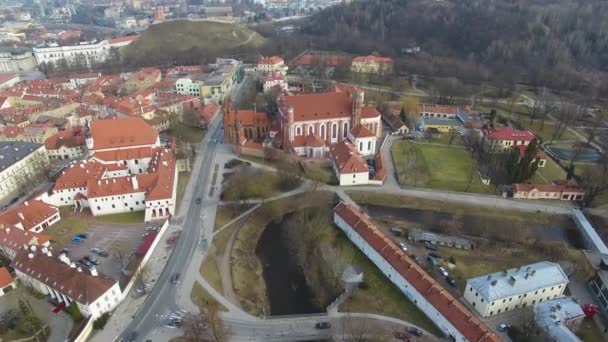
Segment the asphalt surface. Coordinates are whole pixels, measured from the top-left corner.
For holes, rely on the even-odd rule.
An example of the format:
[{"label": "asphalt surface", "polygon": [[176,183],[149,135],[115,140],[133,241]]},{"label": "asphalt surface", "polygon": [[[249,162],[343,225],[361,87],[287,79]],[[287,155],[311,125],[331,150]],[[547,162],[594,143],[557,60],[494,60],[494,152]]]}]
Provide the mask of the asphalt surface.
[{"label": "asphalt surface", "polygon": [[169,308],[177,310],[176,297],[179,285],[171,283],[170,279],[175,274],[183,274],[187,268],[190,260],[196,248],[203,231],[200,219],[205,203],[196,204],[195,197],[203,197],[209,179],[218,139],[221,131],[219,121],[216,121],[209,131],[208,138],[203,139],[199,148],[199,156],[202,160],[201,172],[194,185],[195,191],[182,225],[183,230],[167,263],[164,270],[160,276],[148,297],[122,335],[125,339],[131,332],[136,331],[139,336],[144,336],[159,325],[157,316],[165,312]]}]

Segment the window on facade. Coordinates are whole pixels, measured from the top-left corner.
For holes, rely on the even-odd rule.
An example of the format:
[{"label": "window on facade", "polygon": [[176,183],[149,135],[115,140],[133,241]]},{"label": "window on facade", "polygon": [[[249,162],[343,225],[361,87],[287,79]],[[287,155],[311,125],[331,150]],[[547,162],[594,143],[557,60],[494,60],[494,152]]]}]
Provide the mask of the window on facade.
[{"label": "window on facade", "polygon": [[490,315],[493,315],[493,311],[490,311]]},{"label": "window on facade", "polygon": [[335,124],[332,124],[332,138],[337,138],[337,124],[333,123]]},{"label": "window on facade", "polygon": [[544,289],[543,288],[542,293],[545,293],[546,289]]},{"label": "window on facade", "polygon": [[478,297],[478,293],[476,291],[475,296]]},{"label": "window on facade", "polygon": [[343,137],[346,138],[348,133],[348,122],[345,122],[343,125]]},{"label": "window on facade", "polygon": [[116,205],[112,204],[112,208],[115,208],[115,206]]},{"label": "window on facade", "polygon": [[501,302],[505,303],[506,301],[506,299],[502,299],[504,300]]},{"label": "window on facade", "polygon": [[536,294],[534,295],[538,294],[538,290],[536,291],[535,292],[534,294]]},{"label": "window on facade", "polygon": [[484,301],[484,299],[482,297],[481,300],[482,304]]},{"label": "window on facade", "polygon": [[297,128],[296,126],[296,136],[298,136],[302,134],[301,129],[302,128],[298,126]]},{"label": "window on facade", "polygon": [[100,206],[97,206],[97,210],[100,210]]},{"label": "window on facade", "polygon": [[138,163],[138,160],[136,159],[135,158],[134,162],[137,166]]}]

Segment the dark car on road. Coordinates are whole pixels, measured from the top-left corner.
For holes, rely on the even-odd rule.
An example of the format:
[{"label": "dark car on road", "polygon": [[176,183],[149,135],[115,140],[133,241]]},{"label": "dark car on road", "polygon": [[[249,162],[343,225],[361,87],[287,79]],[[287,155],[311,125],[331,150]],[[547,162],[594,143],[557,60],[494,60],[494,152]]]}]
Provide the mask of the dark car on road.
[{"label": "dark car on road", "polygon": [[202,201],[200,197],[198,198],[196,198],[196,204],[201,204],[201,200]]},{"label": "dark car on road", "polygon": [[136,342],[137,338],[138,335],[136,331],[134,331],[130,333],[127,337],[127,342]]},{"label": "dark car on road", "polygon": [[172,284],[176,284],[178,281],[180,277],[180,273],[178,273],[174,274],[171,278],[171,282]]},{"label": "dark car on road", "polygon": [[87,234],[81,233],[83,234],[79,234],[75,236],[81,239],[87,239],[88,235],[87,237]]},{"label": "dark car on road", "polygon": [[409,327],[404,330],[410,334],[415,336],[419,336],[418,337],[423,335],[423,332],[419,329],[415,327]]},{"label": "dark car on road", "polygon": [[328,322],[318,322],[320,323],[316,323],[315,326],[316,329],[327,329],[331,328],[331,324]]},{"label": "dark car on road", "polygon": [[453,287],[456,287],[456,282],[452,277],[448,275],[448,276],[445,277],[446,283],[447,281],[449,285]]},{"label": "dark car on road", "polygon": [[441,255],[439,253],[435,252],[431,252],[427,254],[432,257],[437,259],[441,259]]}]

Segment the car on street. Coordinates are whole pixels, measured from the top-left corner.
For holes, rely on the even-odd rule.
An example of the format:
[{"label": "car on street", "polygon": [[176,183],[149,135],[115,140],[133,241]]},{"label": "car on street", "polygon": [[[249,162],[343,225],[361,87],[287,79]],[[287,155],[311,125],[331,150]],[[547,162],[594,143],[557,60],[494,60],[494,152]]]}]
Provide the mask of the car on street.
[{"label": "car on street", "polygon": [[151,232],[153,231],[157,231],[158,228],[153,226],[147,226],[146,228],[145,226],[145,231]]},{"label": "car on street", "polygon": [[93,248],[89,251],[92,253],[97,254],[100,252],[100,249],[98,248]]},{"label": "car on street", "polygon": [[76,243],[80,243],[84,240],[83,239],[77,236],[74,236],[71,240],[72,242]]},{"label": "car on street", "polygon": [[145,239],[150,233],[151,232],[148,232],[144,233],[141,237],[141,239]]},{"label": "car on street", "polygon": [[449,275],[445,268],[440,266],[438,269],[441,274],[445,277],[447,277]]},{"label": "car on street", "polygon": [[171,278],[171,282],[172,284],[176,284],[178,281],[180,277],[180,273],[175,273]]},{"label": "car on street", "polygon": [[196,204],[201,204],[202,201],[200,197],[198,198],[196,198]]},{"label": "car on street", "polygon": [[436,251],[439,249],[434,245],[428,242],[425,243],[425,248],[429,250]]},{"label": "car on street", "polygon": [[59,254],[67,254],[65,255],[69,254],[69,250],[65,249],[67,248],[62,248],[59,252]]},{"label": "car on street", "polygon": [[396,227],[392,227],[391,229],[390,227],[390,231],[393,235],[397,236],[401,236],[403,232],[402,231],[400,228]]},{"label": "car on street", "polygon": [[91,268],[95,266],[94,264],[93,264],[89,261],[85,259],[81,259],[80,261],[79,259],[79,263],[80,263],[87,267],[87,268]]},{"label": "car on street", "polygon": [[146,283],[141,287],[137,288],[137,293],[141,294],[146,292],[150,289],[151,285],[147,283]]},{"label": "car on street", "polygon": [[446,283],[447,281],[449,285],[453,287],[456,287],[456,282],[452,277],[448,275],[449,276],[445,276]]},{"label": "car on street", "polygon": [[400,242],[399,245],[401,249],[405,252],[408,250],[407,246],[404,244],[406,243]]},{"label": "car on street", "polygon": [[500,332],[506,331],[512,327],[507,323],[500,323],[497,328]]},{"label": "car on street", "polygon": [[166,241],[167,244],[171,244],[175,242],[177,238],[177,236],[173,236],[169,237]]},{"label": "car on street", "polygon": [[323,330],[323,329],[327,329],[331,328],[331,324],[328,322],[319,322],[315,324],[315,328]]},{"label": "car on street", "polygon": [[418,337],[423,335],[423,331],[415,327],[408,327],[404,330],[410,334]]},{"label": "car on street", "polygon": [[439,253],[435,252],[431,252],[427,254],[432,257],[437,259],[441,259],[441,255]]},{"label": "car on street", "polygon": [[84,259],[88,261],[92,264],[95,265],[99,265],[99,261],[94,257],[90,256],[86,256],[82,259]]}]

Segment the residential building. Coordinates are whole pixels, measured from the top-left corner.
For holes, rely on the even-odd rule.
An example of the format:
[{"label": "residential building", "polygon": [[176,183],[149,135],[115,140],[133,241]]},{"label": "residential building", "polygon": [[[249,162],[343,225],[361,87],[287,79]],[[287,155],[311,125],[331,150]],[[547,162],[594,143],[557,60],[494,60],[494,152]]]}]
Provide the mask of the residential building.
[{"label": "residential building", "polygon": [[15,228],[32,232],[40,233],[45,229],[61,220],[60,213],[58,208],[38,200],[28,200],[19,205],[12,208],[0,214],[0,226]]},{"label": "residential building", "polygon": [[582,201],[586,195],[585,190],[580,187],[574,180],[561,180],[548,184],[539,184],[517,183],[512,185],[513,198],[520,199],[551,199],[569,201]]},{"label": "residential building", "polygon": [[486,130],[484,138],[484,145],[486,149],[495,152],[503,152],[515,146],[522,145],[526,146],[535,138],[534,134],[529,131],[516,130],[508,126],[503,127],[498,127]]},{"label": "residential building", "polygon": [[149,67],[151,68],[144,68],[135,73],[130,77],[127,80],[124,85],[124,87],[129,94],[139,89],[147,88],[161,81],[161,73],[160,69]]},{"label": "residential building", "polygon": [[403,251],[361,212],[352,205],[341,202],[334,209],[333,221],[371,262],[412,302],[452,341],[499,342],[501,339],[442,286]]},{"label": "residential building", "polygon": [[360,125],[366,128],[365,133],[370,132],[377,140],[382,134],[382,126],[381,115],[373,106],[364,104],[364,92],[358,88],[338,86],[330,92],[309,94],[293,95],[281,94],[278,103],[282,136],[279,143],[284,150],[294,152],[299,155],[304,155],[301,148],[304,141],[301,137],[305,137],[309,135],[316,135],[323,144],[324,153],[329,152],[329,146],[348,139],[350,130]]},{"label": "residential building", "polygon": [[233,86],[239,82],[239,79],[242,72],[242,64],[238,60],[223,58],[217,58],[216,63],[210,65],[210,67],[213,71],[209,74],[205,76],[204,83],[201,87],[201,97],[208,98],[216,100],[220,100],[232,90]]},{"label": "residential building", "polygon": [[94,81],[98,78],[101,77],[101,73],[87,73],[83,74],[75,74],[71,75],[69,81],[73,88],[76,88]]},{"label": "residential building", "polygon": [[177,94],[194,96],[201,97],[201,88],[204,84],[203,75],[199,75],[197,76],[191,76],[188,78],[180,78],[175,81],[175,90]]},{"label": "residential building", "polygon": [[0,297],[7,293],[16,288],[16,283],[12,276],[6,267],[0,267]]},{"label": "residential building", "polygon": [[457,106],[444,105],[432,104],[420,104],[420,111],[419,115],[422,117],[447,118],[451,119],[455,119],[459,116],[465,118],[474,114],[469,108],[461,108]]},{"label": "residential building", "polygon": [[13,141],[30,142],[38,144],[43,144],[50,137],[58,132],[57,128],[52,126],[36,125],[30,125],[23,127],[6,127],[2,132],[1,136],[3,140],[8,141]]},{"label": "residential building", "polygon": [[357,57],[352,60],[351,69],[352,72],[363,73],[386,74],[392,73],[394,63],[392,58],[376,56],[372,55],[362,56]]},{"label": "residential building", "polygon": [[593,258],[592,264],[596,271],[594,277],[588,282],[592,290],[592,293],[597,300],[599,304],[598,306],[602,312],[606,315],[608,315],[608,254],[604,254],[594,253]]},{"label": "residential building", "polygon": [[423,117],[420,121],[419,125],[419,129],[423,131],[435,131],[439,133],[447,133],[452,132],[457,130],[458,124],[456,120],[451,118],[437,117]]},{"label": "residential building", "polygon": [[14,73],[0,73],[0,90],[9,88],[11,87],[20,81],[20,78],[18,74]]},{"label": "residential building", "polygon": [[34,56],[31,50],[26,49],[10,48],[2,48],[0,51],[0,73],[17,73],[31,71],[35,68],[37,64]]},{"label": "residential building", "polygon": [[132,118],[101,120],[95,120],[90,123],[89,133],[86,140],[87,148],[95,153],[122,150],[136,149],[144,147],[152,148],[161,146],[157,131],[150,126],[140,117],[133,117]]},{"label": "residential building", "polygon": [[110,52],[113,48],[117,49],[129,44],[138,38],[138,36],[129,36],[106,40],[85,42],[80,42],[74,45],[60,45],[56,43],[52,43],[42,46],[33,48],[33,52],[37,65],[50,62],[55,63],[63,59],[70,63],[78,61],[88,64],[96,62],[102,62],[110,56]]},{"label": "residential building", "polygon": [[483,126],[483,122],[478,114],[462,111],[458,111],[456,115],[456,118],[460,123],[462,125],[466,128],[472,128],[481,129]]},{"label": "residential building", "polygon": [[203,106],[196,109],[196,112],[198,116],[199,122],[199,127],[203,128],[207,128],[209,125],[213,120],[217,114],[219,109],[218,105],[213,104],[209,104],[204,106]]},{"label": "residential building", "polygon": [[44,145],[27,142],[18,142],[0,141],[0,201],[4,201],[22,191],[26,185],[34,183],[38,177],[45,173],[49,163]]},{"label": "residential building", "polygon": [[264,93],[270,93],[274,89],[282,92],[288,90],[288,83],[284,75],[279,73],[274,72],[272,73],[268,73],[264,78],[263,89]]},{"label": "residential building", "polygon": [[[332,161],[332,166],[337,176],[340,186],[346,186],[365,185],[369,183],[369,169],[367,164],[351,143],[343,140],[342,142],[331,145],[330,149],[330,153]],[[314,135],[310,135],[307,137],[314,137]],[[316,157],[313,153],[312,157]]]},{"label": "residential building", "polygon": [[37,291],[48,296],[54,301],[60,303],[60,308],[68,307],[74,302],[84,317],[99,318],[103,313],[112,311],[120,302],[123,296],[118,281],[97,272],[95,268],[84,270],[73,262],[64,253],[56,257],[45,247],[38,249],[32,246],[29,250],[20,250],[10,265],[15,269],[18,279],[22,282],[31,286]]},{"label": "residential building", "polygon": [[114,48],[118,49],[120,48],[128,45],[139,38],[139,35],[131,35],[127,36],[110,39],[108,40],[108,44],[110,48]]},{"label": "residential building", "polygon": [[270,57],[264,57],[260,58],[257,64],[257,71],[264,73],[275,73],[285,75],[288,69],[282,57],[276,56],[272,56]]},{"label": "residential building", "polygon": [[580,304],[571,297],[559,297],[537,304],[534,308],[534,315],[536,323],[542,332],[544,341],[575,342],[581,342],[580,338],[575,334],[585,316],[584,312]]},{"label": "residential building", "polygon": [[487,317],[550,300],[562,296],[569,281],[567,276],[559,264],[544,261],[473,278],[468,279],[463,297],[482,317]]},{"label": "residential building", "polygon": [[51,236],[41,233],[32,232],[11,226],[0,225],[0,252],[6,257],[11,260],[15,257],[18,251],[25,246],[29,247],[34,245],[38,248],[45,247],[49,247],[50,245]]},{"label": "residential building", "polygon": [[83,127],[74,127],[61,131],[46,139],[44,144],[48,155],[51,160],[56,159],[60,160],[77,159],[84,157],[86,153],[85,135],[85,131]]},{"label": "residential building", "polygon": [[394,114],[390,112],[382,114],[382,118],[385,123],[387,123],[391,130],[391,133],[397,135],[403,135],[408,134],[410,130],[404,122],[400,119],[398,115],[400,113]]}]

